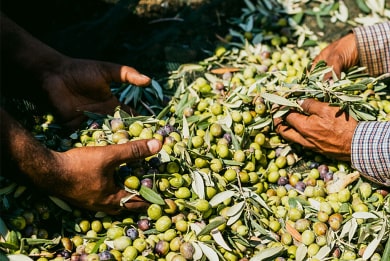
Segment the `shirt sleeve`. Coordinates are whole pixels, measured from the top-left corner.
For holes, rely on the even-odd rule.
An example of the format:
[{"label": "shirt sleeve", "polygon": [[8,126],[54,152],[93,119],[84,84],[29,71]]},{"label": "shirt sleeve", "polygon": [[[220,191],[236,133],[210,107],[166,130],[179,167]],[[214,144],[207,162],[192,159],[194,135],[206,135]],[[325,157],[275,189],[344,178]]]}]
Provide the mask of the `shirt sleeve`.
[{"label": "shirt sleeve", "polygon": [[369,74],[373,76],[377,76],[385,73],[390,72],[390,22],[385,22],[373,25],[357,27],[353,29],[356,38],[359,55],[360,62],[361,66],[366,67]]},{"label": "shirt sleeve", "polygon": [[351,149],[351,156],[352,166],[363,174],[362,175],[375,182],[386,186],[390,186],[390,122],[366,121],[358,123],[357,127],[354,133]]}]

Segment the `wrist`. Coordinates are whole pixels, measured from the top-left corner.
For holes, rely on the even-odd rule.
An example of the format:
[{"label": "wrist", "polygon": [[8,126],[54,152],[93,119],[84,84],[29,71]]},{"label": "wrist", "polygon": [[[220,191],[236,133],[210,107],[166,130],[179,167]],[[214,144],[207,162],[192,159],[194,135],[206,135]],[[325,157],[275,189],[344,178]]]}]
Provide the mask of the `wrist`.
[{"label": "wrist", "polygon": [[43,190],[48,191],[53,188],[56,183],[52,170],[57,170],[57,166],[58,158],[57,153],[45,147],[30,134],[28,130],[25,129],[4,110],[1,108],[1,116],[0,127],[1,135],[2,173],[9,178],[22,183],[31,183]]},{"label": "wrist", "polygon": [[350,68],[359,64],[359,55],[356,37],[356,36],[353,32],[344,36],[343,43],[344,48],[347,50],[344,58],[346,62],[345,69],[346,69]]}]

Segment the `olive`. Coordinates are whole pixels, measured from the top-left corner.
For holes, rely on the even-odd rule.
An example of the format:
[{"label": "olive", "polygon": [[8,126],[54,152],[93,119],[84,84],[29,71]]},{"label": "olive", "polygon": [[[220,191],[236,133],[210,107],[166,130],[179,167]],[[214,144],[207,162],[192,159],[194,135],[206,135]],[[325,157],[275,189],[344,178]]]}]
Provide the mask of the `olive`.
[{"label": "olive", "polygon": [[137,225],[140,230],[145,231],[149,229],[150,229],[151,225],[151,223],[149,219],[145,218],[141,219],[137,221]]},{"label": "olive", "polygon": [[138,230],[134,227],[131,227],[126,230],[126,234],[130,239],[135,240],[139,235],[139,234]]},{"label": "olive", "polygon": [[159,240],[154,249],[155,253],[159,255],[160,256],[166,256],[168,253],[170,249],[170,246],[168,242],[163,240]]}]

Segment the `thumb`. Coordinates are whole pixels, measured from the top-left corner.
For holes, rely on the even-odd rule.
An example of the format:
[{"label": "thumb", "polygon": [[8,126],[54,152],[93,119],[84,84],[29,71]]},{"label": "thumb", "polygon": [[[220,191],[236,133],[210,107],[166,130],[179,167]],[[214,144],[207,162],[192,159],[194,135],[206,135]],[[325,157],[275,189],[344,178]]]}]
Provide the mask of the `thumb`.
[{"label": "thumb", "polygon": [[320,116],[324,114],[327,114],[330,108],[328,103],[321,102],[315,99],[310,98],[302,101],[298,101],[304,113],[308,114],[309,115],[315,115]]},{"label": "thumb", "polygon": [[113,159],[112,164],[116,165],[133,161],[140,160],[153,155],[157,153],[161,150],[162,144],[159,140],[155,139],[142,139],[144,140],[139,140],[128,142],[127,143],[108,146],[107,149],[113,149],[110,153]]},{"label": "thumb", "polygon": [[146,86],[150,84],[151,83],[151,79],[147,76],[140,73],[138,71],[131,67],[127,66],[122,66],[121,69],[120,74],[121,82],[126,82],[131,83],[138,86]]}]

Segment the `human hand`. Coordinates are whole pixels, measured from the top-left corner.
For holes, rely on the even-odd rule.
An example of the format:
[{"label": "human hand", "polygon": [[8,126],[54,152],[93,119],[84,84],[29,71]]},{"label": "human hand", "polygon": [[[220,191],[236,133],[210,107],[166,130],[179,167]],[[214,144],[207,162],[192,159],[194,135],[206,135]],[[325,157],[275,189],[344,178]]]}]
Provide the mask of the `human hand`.
[{"label": "human hand", "polygon": [[[105,114],[113,113],[115,108],[120,104],[116,97],[112,93],[110,87],[110,82],[117,82],[130,83],[139,86],[145,86],[150,84],[150,78],[141,74],[133,68],[112,63],[81,59],[76,59],[64,57],[61,62],[59,67],[45,73],[43,80],[42,86],[48,96],[50,103],[53,107],[61,122],[66,126],[72,128],[76,128],[85,120],[84,111],[88,111],[96,113]],[[136,113],[132,109],[122,104],[120,108],[132,114]]]},{"label": "human hand", "polygon": [[335,159],[346,161],[350,161],[351,149],[351,145],[354,132],[357,125],[357,121],[343,112],[337,107],[333,107],[325,103],[312,99],[307,99],[301,104],[304,114],[296,111],[292,111],[283,119],[279,118],[274,121],[276,127],[276,131],[284,138],[289,141],[300,144],[305,147]]},{"label": "human hand", "polygon": [[[340,78],[340,75],[343,70],[350,68],[358,64],[359,60],[357,45],[356,40],[354,34],[350,33],[332,43],[322,50],[315,58],[313,62],[311,70],[313,70],[316,64],[321,60],[325,61],[328,66],[332,66],[334,71],[338,78]],[[332,76],[331,72],[324,75],[324,80],[329,80]]]},{"label": "human hand", "polygon": [[[121,199],[131,194],[115,184],[114,178],[115,168],[121,164],[136,161],[155,154],[160,150],[162,145],[160,141],[153,139],[151,140],[138,140],[122,144],[99,147],[88,147],[76,148],[60,153],[54,152],[57,164],[56,168],[51,168],[57,173],[51,173],[54,185],[44,189],[57,196],[78,207],[95,211],[102,211],[108,214],[116,215],[125,210],[134,211],[147,207],[150,204],[137,196],[133,197],[131,200],[124,204],[124,207],[120,207]],[[50,185],[50,182],[46,183]]]}]

